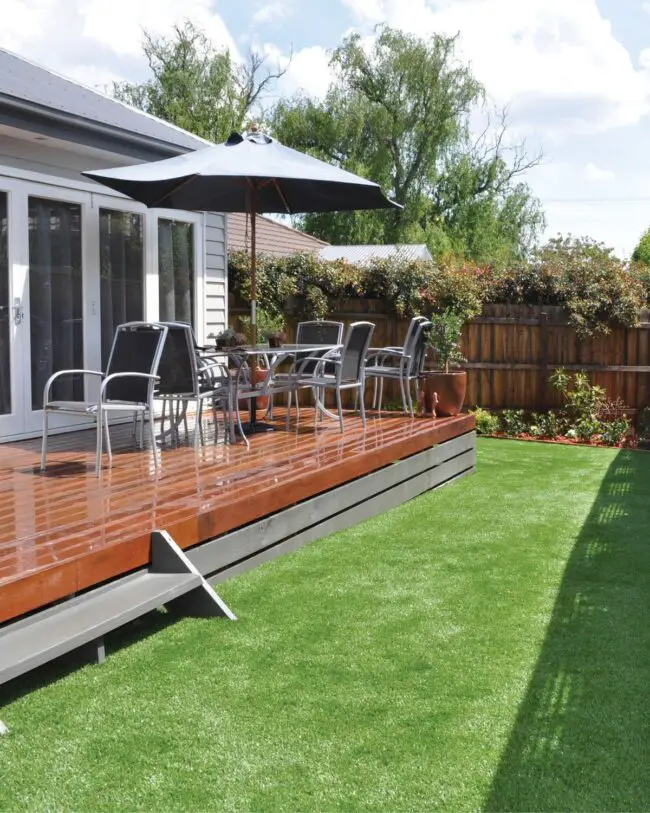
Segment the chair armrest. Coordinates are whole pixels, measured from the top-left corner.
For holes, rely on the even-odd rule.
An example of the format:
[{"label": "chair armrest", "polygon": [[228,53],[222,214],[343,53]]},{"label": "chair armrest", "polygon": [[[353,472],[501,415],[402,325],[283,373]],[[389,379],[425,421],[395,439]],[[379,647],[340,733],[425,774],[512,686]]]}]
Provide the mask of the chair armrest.
[{"label": "chair armrest", "polygon": [[53,383],[57,378],[67,375],[91,375],[99,377],[104,377],[104,372],[86,369],[71,369],[69,370],[62,370],[55,373],[48,379],[44,387],[43,402],[44,405],[48,403],[50,390]]}]

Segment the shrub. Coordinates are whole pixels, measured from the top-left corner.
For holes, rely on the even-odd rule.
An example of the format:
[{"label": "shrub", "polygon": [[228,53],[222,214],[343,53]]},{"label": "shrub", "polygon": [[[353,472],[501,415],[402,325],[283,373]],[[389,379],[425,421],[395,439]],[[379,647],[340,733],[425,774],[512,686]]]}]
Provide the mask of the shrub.
[{"label": "shrub", "polygon": [[517,436],[526,433],[528,429],[528,424],[525,418],[524,410],[521,409],[517,410],[505,410],[502,415],[502,421],[506,434],[510,436]]},{"label": "shrub", "polygon": [[476,430],[479,435],[493,435],[498,433],[500,429],[500,421],[498,416],[486,409],[478,407],[471,413],[474,415],[476,423]]},{"label": "shrub", "polygon": [[606,393],[603,388],[590,383],[587,375],[583,372],[572,374],[566,372],[562,367],[554,372],[549,381],[553,387],[561,392],[565,402],[564,412],[570,428],[577,429],[580,422],[584,424],[583,430],[588,432],[588,423],[600,421],[600,413],[607,403]]},{"label": "shrub", "polygon": [[559,415],[555,411],[551,410],[540,416],[539,424],[542,436],[548,438],[555,438],[562,434],[564,430],[564,423]]},{"label": "shrub", "polygon": [[630,427],[630,423],[629,419],[625,417],[602,423],[602,432],[601,439],[606,445],[613,446],[618,446],[622,444],[628,434]]},{"label": "shrub", "polygon": [[461,315],[448,309],[441,314],[432,314],[431,323],[428,342],[434,353],[436,363],[438,367],[448,374],[450,366],[457,366],[466,360],[462,354],[460,345],[464,319]]}]

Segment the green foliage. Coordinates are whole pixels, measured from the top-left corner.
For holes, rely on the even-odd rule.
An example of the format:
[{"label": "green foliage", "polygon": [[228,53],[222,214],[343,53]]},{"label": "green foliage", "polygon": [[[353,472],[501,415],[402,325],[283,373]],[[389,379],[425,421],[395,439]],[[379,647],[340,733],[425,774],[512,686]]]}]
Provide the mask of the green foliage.
[{"label": "green foliage", "polygon": [[[422,313],[428,314],[450,310],[463,315],[465,322],[480,314],[485,303],[507,303],[563,306],[580,337],[606,333],[612,325],[631,326],[637,324],[639,310],[646,305],[650,284],[650,269],[646,269],[648,289],[638,268],[627,269],[606,249],[592,241],[556,238],[529,260],[516,263],[506,270],[451,257],[435,262],[419,262],[399,260],[376,260],[360,266],[340,261],[322,262],[313,254],[298,254],[283,258],[262,255],[258,257],[258,297],[275,316],[284,313],[289,303],[300,317],[325,317],[332,309],[334,300],[356,297],[383,299],[399,317]],[[250,264],[245,252],[230,255],[230,289],[246,301],[250,296]]]},{"label": "green foliage", "polygon": [[506,434],[510,436],[518,436],[527,433],[529,425],[526,419],[525,413],[523,409],[510,409],[504,411],[502,415],[502,421]]},{"label": "green foliage", "polygon": [[498,415],[495,414],[486,409],[478,407],[470,413],[475,417],[477,435],[493,435],[499,432],[501,425]]},{"label": "green foliage", "polygon": [[601,439],[606,445],[615,446],[620,446],[626,438],[630,429],[630,420],[625,418],[615,420],[603,423],[601,427]]},{"label": "green foliage", "polygon": [[565,402],[564,411],[564,419],[567,427],[565,433],[567,437],[576,439],[587,443],[598,436],[606,445],[620,445],[630,429],[630,421],[626,414],[625,405],[621,399],[609,400],[605,389],[590,383],[586,373],[569,374],[563,369],[557,369],[549,380],[551,384],[562,393]]},{"label": "green foliage", "polygon": [[429,346],[433,350],[435,361],[438,367],[448,373],[451,366],[458,366],[466,360],[461,351],[461,342],[464,319],[462,315],[447,308],[442,314],[434,314],[430,317],[432,323],[429,334]]},{"label": "green foliage", "polygon": [[566,309],[570,323],[581,337],[601,333],[607,333],[612,325],[631,326],[637,324],[639,310],[646,305],[647,295],[645,284],[638,275],[627,268],[613,255],[612,250],[588,238],[559,237],[551,240],[534,254],[529,262],[520,263],[494,275],[487,295],[488,301],[542,305],[561,305]]},{"label": "green foliage", "polygon": [[143,49],[152,76],[141,83],[114,82],[113,94],[116,98],[213,142],[224,141],[232,131],[242,129],[247,116],[258,106],[270,86],[284,71],[269,71],[261,75],[265,59],[252,50],[246,62],[241,64],[234,61],[227,50],[216,50],[204,32],[187,20],[181,25],[174,26],[170,37],[155,37],[149,33],[144,33]]},{"label": "green foliage", "polygon": [[[256,314],[257,340],[268,340],[269,337],[280,334],[285,330],[285,321],[283,316],[274,313],[270,313],[266,310],[258,307]],[[252,327],[251,318],[247,316],[241,316],[240,320],[243,326],[244,332],[248,341],[252,342]]]},{"label": "green foliage", "polygon": [[543,225],[543,214],[526,185],[516,181],[539,159],[527,160],[521,145],[504,148],[505,119],[496,127],[486,127],[485,132],[496,132],[492,141],[485,136],[476,141],[470,131],[469,120],[483,114],[484,90],[467,66],[456,57],[457,38],[437,34],[421,38],[382,25],[370,50],[358,34],[349,35],[333,53],[331,63],[336,78],[321,102],[302,95],[278,101],[271,118],[273,132],[282,142],[378,182],[405,206],[403,210],[305,215],[300,222],[302,229],[335,244],[426,242],[436,259],[454,253],[481,261],[505,263],[525,253]]},{"label": "green foliage", "polygon": [[640,240],[639,243],[634,250],[632,256],[632,261],[640,264],[644,266],[650,266],[650,228],[645,231]]}]

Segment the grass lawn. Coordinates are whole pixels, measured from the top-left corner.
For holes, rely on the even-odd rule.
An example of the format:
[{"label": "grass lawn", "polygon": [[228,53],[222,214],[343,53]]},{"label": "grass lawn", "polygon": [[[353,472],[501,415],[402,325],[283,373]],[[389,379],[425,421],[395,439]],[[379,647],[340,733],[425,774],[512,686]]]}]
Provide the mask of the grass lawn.
[{"label": "grass lawn", "polygon": [[239,617],[238,622],[186,620],[171,624],[162,612],[110,638],[107,663],[74,671],[43,671],[2,689],[0,715],[11,731],[0,740],[0,810],[213,810],[218,811],[649,810],[650,799],[650,455],[635,452],[487,440],[480,442],[477,474],[222,585],[220,592]]}]

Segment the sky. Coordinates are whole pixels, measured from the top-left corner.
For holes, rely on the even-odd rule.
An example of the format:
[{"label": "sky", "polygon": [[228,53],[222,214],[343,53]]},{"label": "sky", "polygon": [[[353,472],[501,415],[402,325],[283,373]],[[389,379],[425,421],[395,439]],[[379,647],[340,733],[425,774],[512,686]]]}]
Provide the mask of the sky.
[{"label": "sky", "polygon": [[525,176],[534,194],[541,199],[547,218],[546,237],[561,233],[592,237],[614,248],[618,255],[627,258],[650,223],[650,0],[109,0],[2,0],[1,46],[94,88],[105,89],[115,80],[140,81],[148,76],[141,48],[143,28],[155,34],[168,34],[172,25],[188,18],[206,31],[216,46],[228,48],[238,59],[252,46],[268,55],[270,65],[286,66],[289,53],[292,61],[274,93],[289,94],[301,90],[317,98],[324,94],[330,80],[329,53],[351,30],[372,38],[376,25],[383,22],[420,36],[435,32],[459,36],[458,52],[485,87],[491,108],[507,108],[510,138],[525,141],[530,155],[543,151],[542,163]]}]

